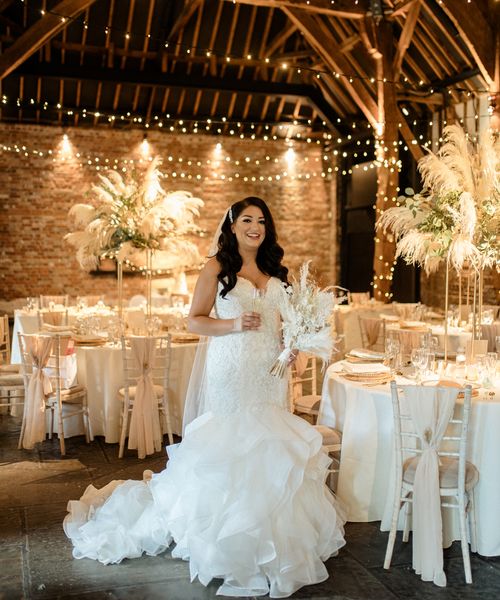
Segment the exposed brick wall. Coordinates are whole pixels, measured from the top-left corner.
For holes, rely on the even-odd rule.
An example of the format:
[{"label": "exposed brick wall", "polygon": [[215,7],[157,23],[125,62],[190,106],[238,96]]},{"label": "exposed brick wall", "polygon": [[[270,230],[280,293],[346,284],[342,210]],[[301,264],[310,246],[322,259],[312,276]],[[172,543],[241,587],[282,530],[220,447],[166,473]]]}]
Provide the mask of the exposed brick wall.
[{"label": "exposed brick wall", "polygon": [[[139,148],[144,135],[138,130],[128,131],[78,128],[67,130],[72,152],[65,161],[53,158],[61,147],[63,130],[56,127],[28,126],[0,124],[0,299],[9,300],[30,295],[68,293],[72,296],[100,293],[112,299],[116,296],[116,282],[113,276],[93,276],[81,271],[75,259],[73,250],[62,238],[72,227],[67,214],[73,203],[86,201],[86,193],[97,180],[97,171],[86,162],[89,157],[94,166],[108,159],[110,164],[140,157]],[[207,231],[207,238],[198,240],[201,252],[205,253],[216,226],[228,204],[249,195],[258,195],[267,201],[276,219],[280,241],[285,249],[286,264],[294,271],[305,259],[312,258],[312,268],[324,285],[335,283],[339,269],[337,262],[337,216],[334,210],[335,184],[320,176],[323,168],[321,146],[304,143],[295,146],[297,173],[317,173],[308,179],[295,180],[290,177],[275,178],[276,174],[293,169],[285,160],[286,144],[278,141],[246,140],[198,135],[178,135],[150,131],[148,138],[152,153],[163,157],[162,171],[169,175],[164,189],[185,189],[206,201],[198,224]],[[124,280],[125,297],[145,291],[144,279],[139,276],[127,276]],[[31,154],[3,152],[1,146],[15,146],[25,146]],[[214,150],[218,142],[222,143],[219,167],[214,168]],[[32,150],[42,151],[45,157],[33,156]],[[212,177],[215,170],[220,178]]]},{"label": "exposed brick wall", "polygon": [[[438,272],[428,277],[423,273],[421,277],[421,290],[422,302],[427,305],[442,307],[444,310],[445,300],[445,268],[440,268]],[[484,274],[484,281],[483,304],[497,305],[500,304],[500,273],[494,269],[487,269]],[[459,305],[459,280],[454,270],[451,270],[449,281],[449,303]],[[467,286],[465,277],[463,277],[461,290],[462,304],[466,304],[467,294]],[[473,287],[472,276],[469,288],[469,301],[472,305]]]}]

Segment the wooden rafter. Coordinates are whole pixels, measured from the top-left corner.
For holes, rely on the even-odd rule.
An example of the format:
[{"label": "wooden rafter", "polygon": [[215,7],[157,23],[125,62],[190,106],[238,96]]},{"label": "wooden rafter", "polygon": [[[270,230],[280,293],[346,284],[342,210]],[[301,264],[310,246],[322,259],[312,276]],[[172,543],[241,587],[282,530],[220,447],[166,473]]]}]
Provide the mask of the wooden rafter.
[{"label": "wooden rafter", "polygon": [[[261,36],[261,42],[260,47],[258,53],[258,58],[260,61],[263,57],[269,34],[274,14],[274,8],[270,8],[267,12],[267,16],[266,21],[263,32]],[[255,70],[254,76],[254,80],[260,74],[264,79],[268,79],[268,71],[266,67],[260,67]]]},{"label": "wooden rafter", "polygon": [[34,75],[49,79],[79,80],[96,81],[104,80],[111,82],[132,85],[140,84],[147,87],[190,89],[201,89],[205,91],[218,91],[251,94],[273,98],[284,98],[288,101],[295,102],[297,98],[302,98],[311,103],[320,105],[316,109],[321,115],[326,114],[328,121],[333,121],[332,116],[326,104],[321,105],[321,99],[315,89],[309,85],[300,85],[275,82],[253,81],[247,78],[242,80],[204,77],[194,77],[186,78],[182,75],[163,73],[156,71],[132,71],[127,69],[123,70],[118,68],[112,69],[102,68],[98,69],[83,67],[76,68],[70,65],[55,65],[47,64],[33,65],[25,64],[20,69],[20,75]]},{"label": "wooden rafter", "polygon": [[[298,10],[284,7],[284,11],[303,33],[307,41],[315,50],[325,63],[329,69],[346,74],[351,73],[351,68],[348,62],[340,50],[339,45],[332,37],[327,35],[314,16]],[[343,77],[343,81],[344,85],[358,106],[365,115],[371,125],[375,127],[377,122],[377,107],[373,98],[359,80],[350,81],[348,77]]]},{"label": "wooden rafter", "polygon": [[415,3],[419,3],[421,0],[404,0],[396,5],[394,9],[387,17],[390,21],[396,18],[407,13],[413,7]]},{"label": "wooden rafter", "polygon": [[[197,16],[194,29],[192,40],[193,54],[195,53],[195,49],[198,45],[199,34],[201,26],[203,14],[204,3],[201,3],[197,12]],[[192,63],[189,63],[187,67],[187,74],[189,75],[191,72]]]},{"label": "wooden rafter", "polygon": [[[249,52],[253,32],[257,13],[257,7],[253,5],[252,9],[246,37],[243,52],[243,56],[247,56]],[[232,117],[237,97],[237,94],[232,94],[229,105],[227,113],[229,118]],[[237,78],[241,79],[244,73],[244,64],[239,66]],[[249,99],[251,100],[251,96]]]},{"label": "wooden rafter", "polygon": [[285,28],[280,32],[276,36],[270,43],[265,52],[265,57],[270,57],[279,49],[284,45],[287,40],[298,28],[293,24]]},{"label": "wooden rafter", "polygon": [[404,56],[410,44],[419,16],[421,5],[421,0],[414,0],[409,8],[406,20],[398,42],[396,53],[394,59],[393,70],[395,79],[394,82],[398,80],[401,73],[402,64]]},{"label": "wooden rafter", "polygon": [[184,28],[202,1],[203,0],[186,0],[182,9],[173,26],[168,35],[168,41],[172,40],[179,31]]},{"label": "wooden rafter", "polygon": [[496,47],[495,32],[491,24],[486,19],[478,6],[473,6],[465,0],[455,0],[452,2],[447,2],[440,5],[440,7],[447,15],[453,23],[460,34],[467,48],[474,58],[479,69],[488,86],[493,85],[495,66]]},{"label": "wooden rafter", "polygon": [[[66,27],[68,23],[67,19],[74,18],[96,1],[94,0],[63,0],[54,7],[51,12],[44,15],[23,34],[18,38],[14,44],[4,51],[0,58],[0,79],[6,77],[48,41]],[[66,17],[65,22],[61,18]]]},{"label": "wooden rafter", "polygon": [[225,0],[233,3],[248,4],[285,9],[292,9],[311,13],[322,14],[344,18],[356,19],[363,18],[366,12],[366,7],[362,7],[354,6],[352,1],[348,0],[338,0],[333,4],[328,0],[316,0],[312,3],[305,0]]}]

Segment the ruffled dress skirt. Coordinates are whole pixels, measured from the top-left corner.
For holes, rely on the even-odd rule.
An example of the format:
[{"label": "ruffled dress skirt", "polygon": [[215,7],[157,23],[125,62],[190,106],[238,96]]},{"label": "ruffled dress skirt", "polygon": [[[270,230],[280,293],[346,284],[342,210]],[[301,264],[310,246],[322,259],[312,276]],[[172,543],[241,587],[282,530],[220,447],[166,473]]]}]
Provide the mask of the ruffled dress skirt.
[{"label": "ruffled dress skirt", "polygon": [[189,561],[191,581],[197,578],[205,586],[214,578],[224,580],[217,593],[235,597],[265,595],[277,598],[289,596],[300,587],[324,581],[329,575],[323,562],[336,553],[344,544],[343,518],[339,515],[337,504],[325,481],[330,460],[321,449],[321,437],[307,422],[277,407],[270,406],[258,411],[250,410],[224,416],[207,413],[191,423],[181,444],[169,448],[169,461],[165,470],[146,481],[115,481],[100,490],[89,485],[80,501],[70,501],[63,529],[74,545],[73,557],[95,559],[105,564],[118,563],[124,559],[162,553],[173,543],[172,556]]}]

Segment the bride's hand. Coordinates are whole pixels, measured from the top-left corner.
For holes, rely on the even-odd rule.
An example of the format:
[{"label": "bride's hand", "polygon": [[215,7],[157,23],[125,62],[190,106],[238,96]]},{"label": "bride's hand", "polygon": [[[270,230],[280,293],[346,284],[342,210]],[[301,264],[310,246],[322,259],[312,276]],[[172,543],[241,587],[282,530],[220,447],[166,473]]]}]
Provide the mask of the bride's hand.
[{"label": "bride's hand", "polygon": [[253,330],[259,330],[261,323],[261,318],[260,313],[248,311],[250,312],[245,312],[235,319],[234,318],[233,331],[238,332]]}]

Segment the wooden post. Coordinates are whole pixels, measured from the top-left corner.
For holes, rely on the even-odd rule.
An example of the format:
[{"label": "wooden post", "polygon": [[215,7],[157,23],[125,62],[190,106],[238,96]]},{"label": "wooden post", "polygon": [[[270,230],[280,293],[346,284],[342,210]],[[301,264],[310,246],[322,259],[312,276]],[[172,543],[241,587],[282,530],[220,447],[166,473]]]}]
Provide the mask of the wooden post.
[{"label": "wooden post", "polygon": [[[379,122],[377,134],[378,149],[377,156],[380,165],[378,169],[376,208],[376,219],[380,217],[385,210],[396,205],[398,178],[398,167],[399,151],[398,140],[399,130],[398,126],[399,112],[396,101],[394,81],[393,54],[393,38],[392,23],[382,19],[378,25],[378,46],[380,50],[381,58],[377,59],[377,72],[379,81],[378,92],[378,106]],[[373,295],[376,300],[388,302],[393,298],[391,291],[395,251],[395,242],[393,236],[390,232],[385,233],[378,229],[375,238],[373,269],[374,273],[373,284]]]}]

